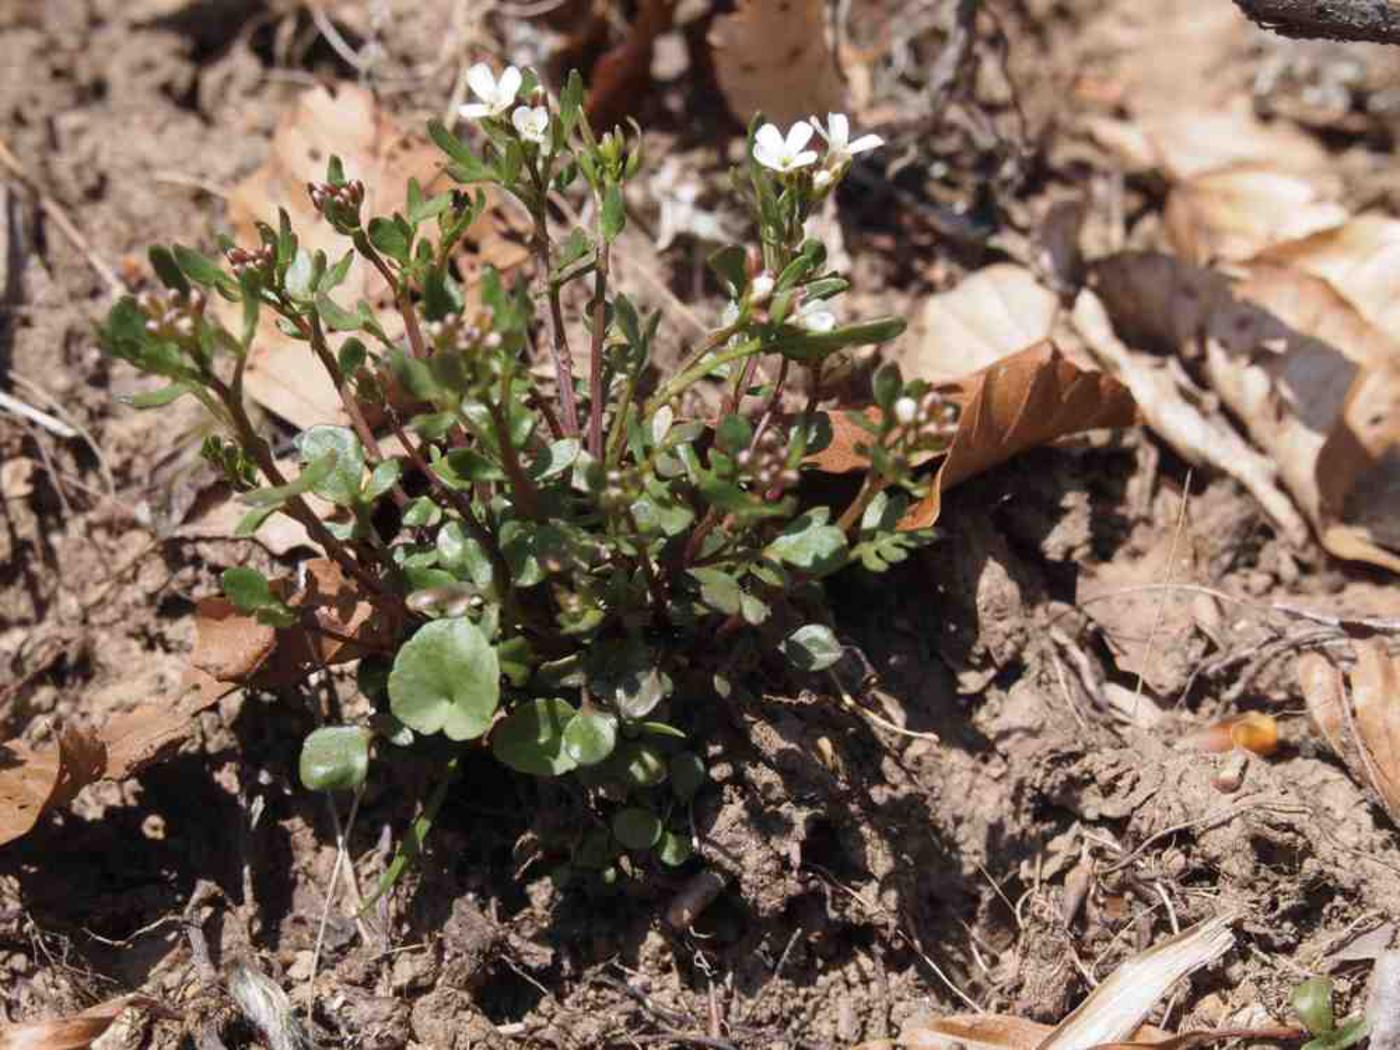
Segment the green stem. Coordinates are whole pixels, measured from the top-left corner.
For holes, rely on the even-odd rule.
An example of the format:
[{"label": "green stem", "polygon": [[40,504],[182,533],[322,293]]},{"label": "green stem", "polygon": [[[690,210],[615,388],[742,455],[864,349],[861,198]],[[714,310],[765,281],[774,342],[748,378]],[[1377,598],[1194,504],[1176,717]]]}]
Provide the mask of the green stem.
[{"label": "green stem", "polygon": [[597,261],[592,309],[592,332],[590,365],[588,450],[596,460],[603,456],[602,423],[604,395],[603,372],[603,353],[606,330],[606,293],[609,271],[609,245],[605,238],[600,238],[600,245],[596,253]]},{"label": "green stem", "polygon": [[415,819],[400,843],[396,853],[374,891],[365,902],[359,914],[364,915],[386,892],[390,890],[419,854],[446,798],[449,789],[458,776],[460,755],[454,755],[447,763],[442,777],[438,782],[419,816]]},{"label": "green stem", "polygon": [[707,359],[703,359],[677,374],[647,401],[644,411],[644,418],[650,418],[658,408],[680,394],[691,385],[721,365],[750,356],[761,348],[761,340],[752,339]]}]

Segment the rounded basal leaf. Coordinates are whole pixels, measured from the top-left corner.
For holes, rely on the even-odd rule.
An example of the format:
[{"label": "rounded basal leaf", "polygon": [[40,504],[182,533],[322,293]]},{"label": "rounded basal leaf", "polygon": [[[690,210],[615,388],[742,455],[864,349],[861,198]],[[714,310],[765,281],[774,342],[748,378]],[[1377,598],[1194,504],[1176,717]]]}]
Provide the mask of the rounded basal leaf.
[{"label": "rounded basal leaf", "polygon": [[365,458],[363,448],[359,440],[349,428],[326,425],[317,425],[304,430],[296,440],[297,449],[306,463],[311,464],[333,450],[337,455],[334,466],[325,478],[311,488],[314,493],[340,506],[351,506],[360,498],[362,478],[365,466]]},{"label": "rounded basal leaf", "polygon": [[656,854],[661,861],[668,866],[678,866],[688,860],[692,854],[692,846],[689,838],[672,831],[667,830],[662,835],[656,849]]},{"label": "rounded basal leaf", "polygon": [[1315,1036],[1321,1036],[1333,1031],[1335,1024],[1332,1002],[1333,987],[1331,980],[1325,977],[1315,977],[1298,984],[1291,997],[1291,1005],[1310,1033]]},{"label": "rounded basal leaf", "polygon": [[707,779],[706,767],[699,756],[692,752],[684,751],[672,756],[668,765],[672,790],[678,799],[684,802],[689,802],[701,788]]},{"label": "rounded basal leaf", "polygon": [[421,628],[398,652],[388,682],[391,710],[401,721],[419,733],[430,734],[441,731],[454,741],[478,738],[488,730],[499,701],[499,668],[495,651],[476,625],[462,617],[434,621]]},{"label": "rounded basal leaf", "polygon": [[657,816],[649,810],[641,807],[628,807],[615,814],[612,821],[613,836],[628,850],[648,850],[659,841],[663,830],[661,822]]},{"label": "rounded basal leaf", "polygon": [[617,718],[610,713],[595,711],[581,711],[570,720],[564,731],[564,750],[579,765],[587,766],[596,764],[608,758],[615,748],[617,736]]},{"label": "rounded basal leaf", "polygon": [[559,775],[575,768],[577,762],[565,749],[565,729],[575,717],[576,712],[572,705],[561,699],[534,699],[516,708],[492,733],[491,742],[493,753],[503,763],[520,772],[543,776]]},{"label": "rounded basal leaf", "polygon": [[330,726],[315,730],[304,741],[300,758],[299,769],[301,781],[307,789],[328,791],[357,789],[363,785],[367,774],[369,755],[369,735],[359,726]]},{"label": "rounded basal leaf", "polygon": [[809,624],[799,628],[786,638],[781,645],[782,650],[792,664],[800,670],[811,672],[827,669],[839,661],[842,655],[842,648],[831,629],[821,624]]},{"label": "rounded basal leaf", "polygon": [[618,750],[616,757],[618,772],[629,785],[642,788],[656,785],[665,780],[667,775],[667,766],[661,752],[647,744],[633,742]]},{"label": "rounded basal leaf", "polygon": [[220,579],[224,593],[239,611],[247,613],[255,612],[274,600],[268,581],[259,571],[246,567],[232,567],[223,572]]}]

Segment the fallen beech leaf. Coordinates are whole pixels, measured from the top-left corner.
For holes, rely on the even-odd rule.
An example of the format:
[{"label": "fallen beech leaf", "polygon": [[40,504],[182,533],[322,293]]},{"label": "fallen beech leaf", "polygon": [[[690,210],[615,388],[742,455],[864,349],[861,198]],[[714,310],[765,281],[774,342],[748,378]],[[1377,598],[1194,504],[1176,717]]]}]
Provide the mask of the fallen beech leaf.
[{"label": "fallen beech leaf", "polygon": [[1400,662],[1391,657],[1382,639],[1370,638],[1353,642],[1357,660],[1349,676],[1356,741],[1362,764],[1369,780],[1393,820],[1400,820]]},{"label": "fallen beech leaf", "polygon": [[135,1007],[169,1017],[175,1016],[155,1000],[143,995],[133,995],[111,1000],[69,1017],[43,1021],[17,1023],[0,1026],[0,1050],[84,1050],[107,1031],[124,1010]]},{"label": "fallen beech leaf", "polygon": [[1167,238],[1179,256],[1190,262],[1202,265],[1219,260],[1235,262],[1250,258],[1273,245],[1341,225],[1349,217],[1345,207],[1325,198],[1316,181],[1280,172],[1271,167],[1250,165],[1207,172],[1184,181],[1173,189],[1166,204],[1164,219]]},{"label": "fallen beech leaf", "polygon": [[[1202,357],[1205,376],[1269,458],[1252,454],[1211,457],[1243,482],[1290,538],[1297,540],[1296,513],[1281,503],[1272,482],[1275,471],[1331,553],[1400,571],[1400,557],[1384,549],[1382,543],[1400,547],[1400,459],[1394,452],[1400,437],[1400,345],[1369,323],[1326,281],[1292,269],[1261,263],[1250,266],[1248,279],[1233,288],[1224,278],[1163,255],[1125,253],[1100,260],[1095,267],[1096,289],[1119,337],[1131,344],[1194,359]],[[1127,357],[1111,331],[1103,331],[1086,296],[1082,296],[1075,315],[1077,325],[1098,356]],[[1195,439],[1191,428],[1162,418],[1164,437],[1189,449]],[[1141,397],[1154,428],[1168,410]],[[1165,375],[1159,397],[1166,406],[1179,383]]]},{"label": "fallen beech leaf", "polygon": [[1400,332],[1400,220],[1370,214],[1357,216],[1343,225],[1271,247],[1260,255],[1258,261],[1302,270],[1325,279],[1354,305],[1364,318],[1384,332]]},{"label": "fallen beech leaf", "polygon": [[767,119],[784,126],[815,114],[824,120],[829,111],[845,111],[845,91],[828,41],[826,7],[822,0],[741,0],[736,11],[716,18],[709,34],[716,76],[728,108],[744,124],[761,111]]},{"label": "fallen beech leaf", "polygon": [[[17,741],[0,745],[0,845],[28,832],[43,812],[68,804],[81,788],[100,779],[121,780],[151,764],[188,739],[197,714],[244,685],[267,688],[294,684],[316,668],[355,659],[370,651],[388,649],[399,628],[395,617],[364,600],[353,582],[347,582],[338,564],[326,558],[307,562],[304,588],[286,600],[291,607],[307,611],[325,633],[297,626],[279,630],[261,625],[220,597],[205,599],[197,605],[196,642],[179,693],[117,716],[96,734],[65,728],[54,747],[35,749]],[[285,594],[291,588],[286,581],[274,581]]]},{"label": "fallen beech leaf", "polygon": [[[1174,1036],[1141,1022],[1179,979],[1220,958],[1235,942],[1229,927],[1234,917],[1223,915],[1204,921],[1125,961],[1058,1025],[1052,1027],[1018,1017],[1003,1015],[956,1015],[938,1018],[920,1018],[903,1028],[897,1046],[940,1050],[954,1043],[978,1050],[1087,1050],[1133,1037],[1133,1045],[1155,1045],[1181,1050],[1218,1039],[1239,1037],[1241,1032],[1196,1033]],[[1269,1030],[1265,1038],[1281,1038],[1280,1030]]]},{"label": "fallen beech leaf", "polygon": [[[267,162],[230,192],[227,217],[240,246],[257,245],[256,222],[275,223],[279,208],[286,208],[304,250],[324,250],[332,264],[351,250],[349,240],[335,232],[310,203],[305,184],[324,180],[330,156],[342,158],[347,178],[363,180],[366,188],[363,215],[387,215],[404,209],[408,178],[416,178],[428,196],[451,185],[442,172],[446,160],[422,132],[405,133],[366,89],[344,81],[330,88],[319,86],[303,93],[278,124]],[[339,395],[304,343],[280,334],[270,311],[264,310],[245,376],[247,395],[298,427],[345,420]],[[344,281],[333,294],[339,304],[351,310],[360,299],[369,302],[381,324],[392,338],[403,332],[403,324],[382,277],[357,254]],[[521,263],[529,254],[524,247],[509,242],[490,207],[468,232],[464,240],[501,269]],[[226,322],[236,332],[240,305],[226,304]]]},{"label": "fallen beech leaf", "polygon": [[[1061,437],[1091,429],[1130,426],[1136,421],[1136,409],[1131,395],[1121,383],[1104,373],[1086,372],[1069,362],[1053,344],[1047,341],[1025,349],[961,379],[943,385],[942,391],[962,409],[955,435],[934,476],[929,495],[911,509],[899,525],[904,530],[930,527],[940,516],[942,491],[1030,449]],[[809,458],[812,465],[831,474],[865,469],[866,457],[857,450],[869,437],[841,411],[831,414],[832,439],[827,448]]]},{"label": "fallen beech leaf", "polygon": [[1058,297],[1040,283],[1029,269],[1012,263],[999,263],[978,270],[954,288],[929,298],[924,311],[923,339],[907,341],[896,358],[906,376],[935,382],[944,381],[987,367],[1009,355],[1048,338],[1059,307]]},{"label": "fallen beech leaf", "polygon": [[26,834],[44,812],[66,804],[85,786],[100,777],[106,761],[105,744],[87,731],[65,726],[58,734],[56,743],[36,748],[17,740],[0,745],[0,845]]},{"label": "fallen beech leaf", "polygon": [[[1130,349],[1117,335],[1101,299],[1087,288],[1077,298],[1073,313],[1074,326],[1095,357],[1129,388],[1147,424],[1188,462],[1209,465],[1236,479],[1254,497],[1284,535],[1300,546],[1309,537],[1308,527],[1287,495],[1279,488],[1277,469],[1271,460],[1254,449],[1216,413],[1208,415],[1192,401],[1166,360],[1156,355]],[[1170,327],[1180,326],[1186,329],[1198,299],[1182,297],[1181,309],[1161,319]],[[1151,321],[1143,325],[1139,345],[1150,345],[1157,339]],[[1134,329],[1135,312],[1129,307],[1120,328]],[[1175,264],[1173,260],[1161,256],[1152,258]]]},{"label": "fallen beech leaf", "polygon": [[676,0],[642,0],[637,13],[630,26],[625,40],[599,57],[591,69],[586,107],[592,125],[602,130],[618,124],[628,117],[640,115],[640,100],[651,85],[651,65],[656,37],[670,28]]},{"label": "fallen beech leaf", "polygon": [[1156,164],[1170,180],[1179,181],[1210,172],[1243,165],[1266,164],[1278,171],[1303,175],[1323,173],[1330,165],[1329,155],[1316,138],[1285,122],[1266,123],[1256,116],[1247,97],[1219,110],[1195,110],[1174,106],[1143,118],[1140,122],[1155,155]]}]

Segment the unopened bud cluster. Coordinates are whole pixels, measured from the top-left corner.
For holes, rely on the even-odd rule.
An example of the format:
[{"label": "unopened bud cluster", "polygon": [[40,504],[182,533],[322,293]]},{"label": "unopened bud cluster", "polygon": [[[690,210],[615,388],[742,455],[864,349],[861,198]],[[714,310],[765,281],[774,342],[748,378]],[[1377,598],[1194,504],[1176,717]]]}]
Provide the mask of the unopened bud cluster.
[{"label": "unopened bud cluster", "polygon": [[340,185],[335,185],[325,182],[318,183],[312,182],[307,184],[308,193],[315,208],[327,218],[334,222],[338,220],[354,226],[358,223],[360,209],[365,197],[365,187],[362,181],[354,180]]},{"label": "unopened bud cluster", "polygon": [[789,452],[784,436],[776,429],[771,428],[763,431],[750,448],[740,451],[735,458],[735,462],[743,475],[751,479],[759,490],[766,492],[776,487],[785,488],[797,484],[799,472],[788,464]]},{"label": "unopened bud cluster", "polygon": [[469,322],[458,312],[451,312],[438,320],[426,322],[423,327],[425,333],[437,349],[465,350],[483,346],[488,349],[495,349],[501,345],[501,336],[496,332],[487,330],[488,320],[484,315],[478,316],[474,322]]},{"label": "unopened bud cluster", "polygon": [[271,271],[275,263],[276,253],[272,245],[264,245],[254,249],[246,249],[239,247],[229,248],[225,254],[235,275],[240,278],[250,274],[265,274]]},{"label": "unopened bud cluster", "polygon": [[920,447],[932,444],[939,444],[950,438],[956,429],[958,414],[957,405],[935,390],[928,390],[917,398],[906,394],[898,398],[892,406],[892,414],[902,429],[904,436],[911,446]]},{"label": "unopened bud cluster", "polygon": [[136,297],[137,306],[146,317],[145,328],[151,334],[163,338],[186,339],[195,336],[199,319],[203,315],[207,302],[205,294],[196,287],[187,293],[175,291],[162,292],[150,291],[143,292]]}]

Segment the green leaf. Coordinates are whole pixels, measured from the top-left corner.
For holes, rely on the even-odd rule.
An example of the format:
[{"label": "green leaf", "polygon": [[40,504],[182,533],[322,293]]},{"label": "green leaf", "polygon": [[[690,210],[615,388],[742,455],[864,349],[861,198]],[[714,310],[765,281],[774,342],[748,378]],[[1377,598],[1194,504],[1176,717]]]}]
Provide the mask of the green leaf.
[{"label": "green leaf", "polygon": [[732,296],[737,297],[745,287],[747,283],[746,252],[743,248],[736,245],[730,245],[716,251],[710,255],[707,261],[710,268],[728,288]]},{"label": "green leaf", "polygon": [[614,837],[628,850],[647,850],[657,843],[661,836],[663,829],[660,819],[651,811],[642,807],[633,806],[622,809],[614,815],[611,826]]},{"label": "green leaf", "polygon": [[692,856],[692,846],[689,838],[670,830],[663,832],[655,851],[658,858],[664,864],[671,867],[679,866]]},{"label": "green leaf", "polygon": [[327,726],[313,731],[304,741],[300,757],[299,770],[302,783],[307,789],[322,791],[357,790],[364,784],[368,770],[369,752],[369,735],[359,726]]},{"label": "green leaf", "polygon": [[223,592],[239,611],[246,613],[253,613],[276,600],[269,583],[262,573],[247,567],[233,567],[224,571],[220,578]]},{"label": "green leaf", "polygon": [[848,347],[875,344],[886,342],[902,334],[907,325],[905,318],[887,317],[836,328],[826,333],[806,333],[796,329],[763,347],[766,352],[776,352],[795,360],[808,362],[822,359],[837,351]]},{"label": "green leaf", "polygon": [[350,267],[355,256],[355,252],[352,248],[344,254],[338,262],[324,273],[317,285],[317,292],[327,295],[346,280]]},{"label": "green leaf", "polygon": [[581,443],[575,438],[564,438],[553,442],[528,464],[527,472],[533,480],[546,480],[561,474],[570,469],[578,458]]},{"label": "green leaf", "polygon": [[780,647],[791,663],[800,670],[810,672],[823,670],[836,664],[842,657],[842,648],[831,629],[822,624],[808,624],[799,628],[787,637]]},{"label": "green leaf", "polygon": [[[350,428],[327,425],[315,425],[303,431],[296,439],[295,444],[303,461],[313,465],[328,455],[334,455],[333,467],[324,478],[317,480],[309,490],[339,506],[351,507],[359,501],[365,464],[363,446]],[[308,466],[304,469],[302,477],[312,468]]]},{"label": "green leaf", "polygon": [[489,181],[491,177],[490,171],[468,146],[443,125],[441,121],[435,120],[429,122],[428,128],[429,134],[435,144],[451,158],[454,164],[449,170],[449,174],[458,181],[465,183]]},{"label": "green leaf", "polygon": [[238,283],[213,260],[192,249],[176,243],[172,248],[174,260],[189,278],[199,284],[216,288],[223,292],[232,293],[238,289]]},{"label": "green leaf", "polygon": [[505,472],[493,461],[474,449],[462,448],[450,451],[444,458],[449,469],[463,482],[485,482],[505,479]]},{"label": "green leaf", "polygon": [[353,376],[365,363],[368,357],[368,352],[364,343],[358,338],[351,338],[345,340],[338,351],[337,358],[338,366],[343,376],[348,378]]},{"label": "green leaf", "polygon": [[1333,985],[1329,978],[1319,976],[1311,978],[1297,985],[1291,996],[1291,1005],[1310,1033],[1319,1036],[1334,1031],[1335,1025],[1332,1001]]},{"label": "green leaf", "polygon": [[738,582],[732,575],[718,568],[701,567],[688,570],[688,574],[700,583],[701,601],[708,607],[726,615],[733,615],[740,612],[743,596]]},{"label": "green leaf", "polygon": [[753,429],[748,420],[738,414],[731,414],[724,417],[716,430],[715,443],[723,451],[733,454],[747,448],[753,435]]},{"label": "green leaf", "polygon": [[790,564],[815,575],[822,575],[840,567],[844,562],[846,539],[842,530],[826,523],[829,513],[826,507],[819,507],[791,521],[776,538],[763,550],[766,556]]},{"label": "green leaf", "polygon": [[890,412],[903,389],[903,384],[898,365],[889,361],[875,371],[872,381],[874,400],[885,412]]},{"label": "green leaf", "polygon": [[185,395],[191,393],[191,388],[188,384],[177,382],[156,390],[129,396],[122,399],[126,404],[138,409],[151,409],[165,406]]},{"label": "green leaf", "polygon": [[190,290],[189,282],[177,263],[175,257],[169,249],[159,246],[152,246],[148,252],[148,258],[157,276],[166,287],[183,294],[188,294]]},{"label": "green leaf", "polygon": [[489,589],[493,582],[493,567],[485,551],[477,541],[469,536],[461,523],[457,521],[449,521],[438,532],[436,542],[440,564],[460,578],[468,579],[482,590]]},{"label": "green leaf", "polygon": [[1343,1050],[1360,1042],[1368,1034],[1369,1026],[1367,1018],[1363,1016],[1358,1016],[1349,1020],[1342,1025],[1305,1043],[1300,1050]]},{"label": "green leaf", "polygon": [[609,764],[610,769],[632,787],[641,788],[652,787],[664,781],[668,774],[666,762],[659,751],[649,744],[633,741],[618,748]]},{"label": "green leaf", "polygon": [[492,753],[503,763],[520,772],[542,776],[560,775],[575,768],[577,761],[565,750],[565,729],[576,714],[574,707],[563,699],[539,699],[529,700],[516,708],[491,732]]},{"label": "green leaf", "polygon": [[601,231],[605,240],[612,243],[624,228],[626,219],[624,199],[620,185],[614,182],[609,182],[603,196],[601,215]]},{"label": "green leaf", "polygon": [[441,731],[455,741],[479,738],[488,729],[499,702],[499,668],[496,653],[478,627],[462,617],[432,621],[424,626],[398,651],[389,680],[390,708],[399,719],[419,733],[430,734]]},{"label": "green leaf", "polygon": [[453,202],[452,193],[443,193],[419,202],[415,205],[408,208],[407,218],[411,224],[416,225],[433,218],[442,213],[448,211],[452,206]]},{"label": "green leaf", "polygon": [[594,694],[607,700],[627,719],[643,719],[672,691],[673,683],[657,664],[656,655],[641,642],[630,641],[619,645],[604,645],[596,647],[590,654],[589,684]]},{"label": "green leaf", "polygon": [[442,512],[440,507],[431,497],[423,496],[410,502],[403,512],[402,523],[406,526],[414,528],[428,526],[435,524],[441,519]]},{"label": "green leaf", "polygon": [[236,538],[244,538],[254,535],[261,526],[277,509],[277,504],[266,507],[251,510],[242,516],[236,525],[233,534]]},{"label": "green leaf", "polygon": [[412,231],[398,215],[393,218],[375,217],[369,223],[368,232],[369,238],[374,247],[403,265],[407,265],[410,260]]},{"label": "green leaf", "polygon": [[361,318],[358,312],[345,309],[333,301],[325,292],[318,294],[316,301],[317,310],[329,329],[334,332],[357,331],[361,326]]},{"label": "green leaf", "polygon": [[690,802],[707,780],[707,771],[701,758],[693,752],[683,751],[672,756],[669,762],[669,769],[671,789],[677,798],[683,802]]},{"label": "green leaf", "polygon": [[584,95],[584,87],[582,77],[577,69],[572,69],[559,98],[559,120],[564,138],[571,134],[580,117]]},{"label": "green leaf", "polygon": [[581,711],[573,717],[564,730],[564,750],[580,766],[596,765],[609,757],[615,748],[617,736],[617,718],[610,713],[598,711]]},{"label": "green leaf", "polygon": [[402,473],[402,463],[397,459],[385,459],[375,466],[366,485],[362,494],[362,502],[371,503],[394,487],[398,482]]}]

